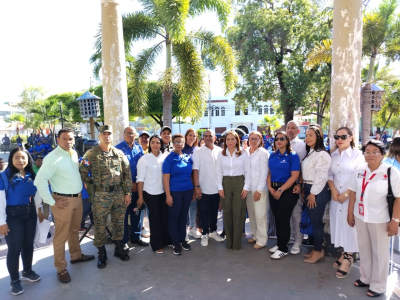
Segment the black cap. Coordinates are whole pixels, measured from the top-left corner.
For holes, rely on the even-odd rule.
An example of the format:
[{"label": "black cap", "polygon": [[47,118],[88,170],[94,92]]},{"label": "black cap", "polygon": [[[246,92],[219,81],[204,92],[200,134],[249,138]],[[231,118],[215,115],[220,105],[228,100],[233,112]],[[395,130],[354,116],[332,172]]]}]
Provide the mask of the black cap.
[{"label": "black cap", "polygon": [[172,130],[171,127],[167,126],[163,126],[161,129],[160,133],[164,131],[165,130],[169,130],[172,134]]}]

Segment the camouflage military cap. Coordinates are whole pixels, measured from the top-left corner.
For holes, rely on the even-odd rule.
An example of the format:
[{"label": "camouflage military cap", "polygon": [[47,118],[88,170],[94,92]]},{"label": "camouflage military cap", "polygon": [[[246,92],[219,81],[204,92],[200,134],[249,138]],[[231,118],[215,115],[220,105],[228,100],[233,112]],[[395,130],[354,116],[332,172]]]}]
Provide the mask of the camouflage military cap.
[{"label": "camouflage military cap", "polygon": [[101,125],[103,126],[99,126],[99,133],[110,132],[112,133],[112,126],[110,125]]}]

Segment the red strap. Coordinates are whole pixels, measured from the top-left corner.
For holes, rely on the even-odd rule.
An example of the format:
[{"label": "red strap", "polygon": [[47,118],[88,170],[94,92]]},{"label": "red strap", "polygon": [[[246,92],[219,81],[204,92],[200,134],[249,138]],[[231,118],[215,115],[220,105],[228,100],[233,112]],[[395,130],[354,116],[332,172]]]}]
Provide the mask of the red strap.
[{"label": "red strap", "polygon": [[365,192],[367,186],[371,180],[375,177],[376,173],[372,174],[370,178],[369,178],[367,182],[365,182],[366,175],[367,171],[365,170],[363,178],[362,187],[362,188],[361,194],[360,201],[363,202],[363,196]]}]

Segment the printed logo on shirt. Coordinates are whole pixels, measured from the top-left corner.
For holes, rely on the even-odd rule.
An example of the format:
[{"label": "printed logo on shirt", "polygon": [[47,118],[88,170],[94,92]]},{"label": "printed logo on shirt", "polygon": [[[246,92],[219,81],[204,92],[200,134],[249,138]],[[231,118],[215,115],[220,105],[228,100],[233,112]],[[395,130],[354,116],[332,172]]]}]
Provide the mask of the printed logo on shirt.
[{"label": "printed logo on shirt", "polygon": [[89,160],[88,159],[84,159],[83,161],[82,159],[82,163],[86,166],[89,166],[90,164]]},{"label": "printed logo on shirt", "polygon": [[288,162],[284,159],[279,163],[286,163]]},{"label": "printed logo on shirt", "polygon": [[364,174],[362,173],[358,173],[358,178],[364,178]]},{"label": "printed logo on shirt", "polygon": [[385,173],[383,176],[384,181],[385,179],[386,181],[388,177]]},{"label": "printed logo on shirt", "polygon": [[30,176],[27,180],[27,182],[32,182],[33,180]]}]

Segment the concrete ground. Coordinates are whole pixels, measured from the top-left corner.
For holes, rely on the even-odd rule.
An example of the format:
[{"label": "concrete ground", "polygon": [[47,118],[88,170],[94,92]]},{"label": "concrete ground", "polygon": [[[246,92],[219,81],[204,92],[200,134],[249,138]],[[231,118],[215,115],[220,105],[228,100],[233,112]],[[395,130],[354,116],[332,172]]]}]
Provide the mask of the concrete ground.
[{"label": "concrete ground", "polygon": [[[113,257],[113,245],[107,245],[108,260],[106,269],[97,270],[96,261],[67,266],[73,281],[65,285],[58,281],[53,263],[53,247],[49,245],[35,249],[33,269],[42,277],[38,283],[22,282],[25,293],[19,296],[18,299],[42,300],[97,299],[158,299],[162,300],[173,299],[240,299],[269,300],[302,299],[306,300],[337,299],[367,299],[366,288],[355,288],[352,283],[359,278],[359,266],[357,262],[352,268],[347,279],[336,279],[335,270],[332,266],[334,259],[325,257],[323,261],[313,265],[302,263],[302,254],[310,251],[304,247],[301,255],[289,255],[285,259],[278,261],[271,260],[268,249],[277,243],[271,239],[265,249],[255,250],[243,237],[241,250],[237,251],[227,250],[224,243],[220,243],[210,240],[208,247],[202,247],[199,240],[191,240],[192,251],[184,252],[182,256],[174,256],[171,248],[166,248],[164,254],[157,254],[148,247],[132,247],[130,253],[131,261],[125,262]],[[2,300],[14,299],[9,290],[9,278],[6,266],[6,248],[3,238],[0,247],[0,288]],[[97,251],[90,239],[84,238],[82,245],[83,253],[96,255]],[[392,289],[398,284],[397,273],[393,273],[387,288]],[[390,291],[386,299],[400,299]],[[251,236],[248,222],[246,226],[247,237]],[[69,262],[69,254],[66,250],[66,257]],[[221,217],[218,224],[221,230]]]}]

